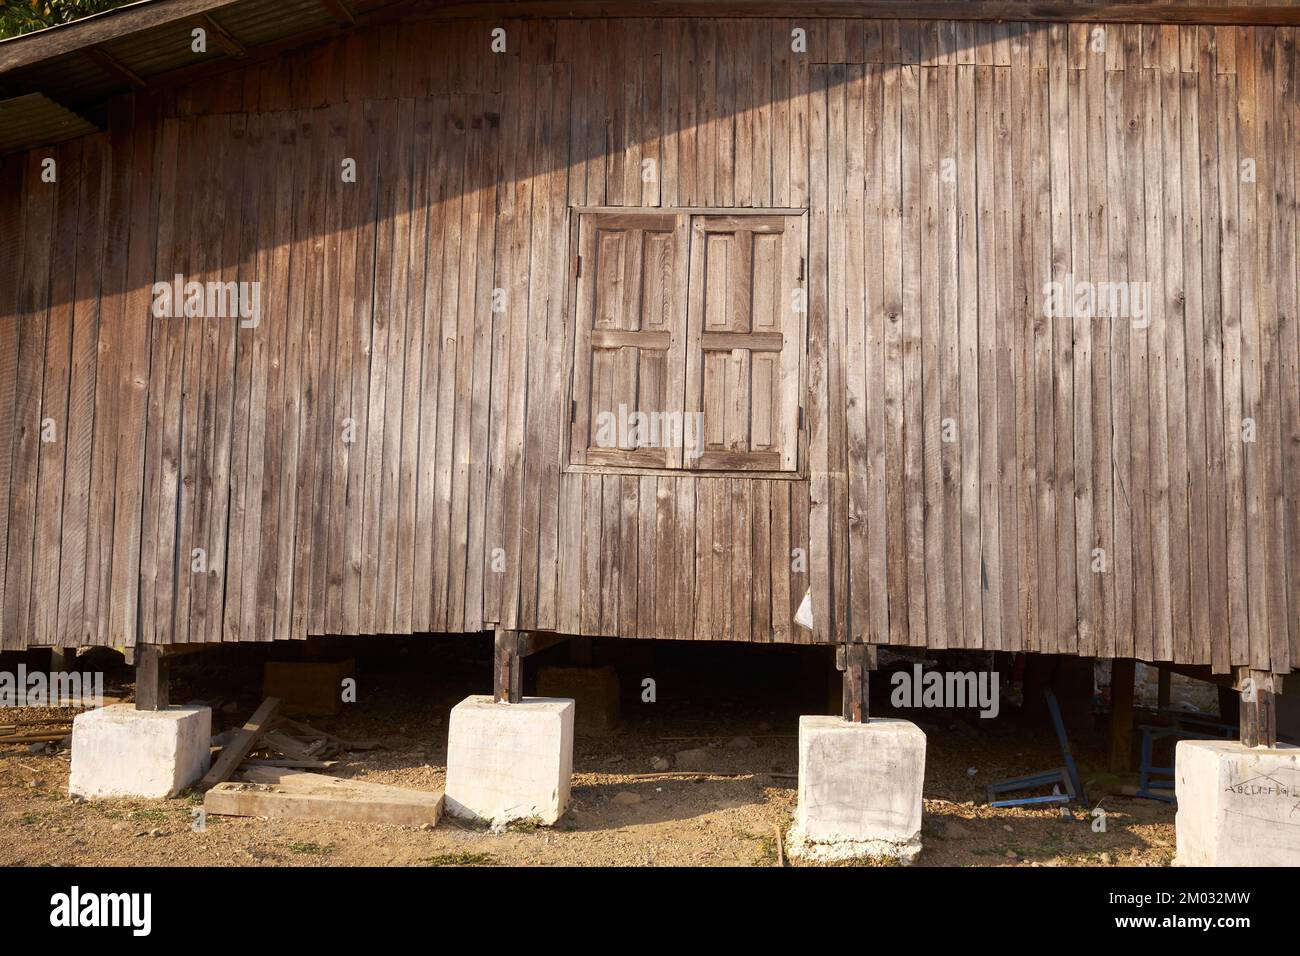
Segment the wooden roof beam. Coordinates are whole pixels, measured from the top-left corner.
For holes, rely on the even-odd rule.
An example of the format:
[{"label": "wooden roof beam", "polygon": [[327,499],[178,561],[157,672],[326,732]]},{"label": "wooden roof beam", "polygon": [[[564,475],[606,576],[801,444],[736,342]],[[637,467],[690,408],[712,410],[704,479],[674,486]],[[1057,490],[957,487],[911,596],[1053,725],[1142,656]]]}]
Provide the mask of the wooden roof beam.
[{"label": "wooden roof beam", "polygon": [[83,55],[101,67],[105,72],[122,81],[138,91],[147,88],[147,82],[127,66],[99,46],[90,46],[82,50]]},{"label": "wooden roof beam", "polygon": [[205,30],[219,48],[229,56],[237,58],[245,57],[248,52],[247,48],[237,40],[206,13],[202,13],[194,18],[194,22]]},{"label": "wooden roof beam", "polygon": [[338,23],[348,26],[354,25],[356,21],[351,11],[339,0],[317,0],[318,4]]}]

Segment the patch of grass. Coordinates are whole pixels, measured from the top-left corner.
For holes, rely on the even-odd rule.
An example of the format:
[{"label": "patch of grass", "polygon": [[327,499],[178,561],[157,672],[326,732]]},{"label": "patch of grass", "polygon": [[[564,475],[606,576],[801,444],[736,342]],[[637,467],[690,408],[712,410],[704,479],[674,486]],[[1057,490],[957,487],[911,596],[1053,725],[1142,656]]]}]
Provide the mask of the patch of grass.
[{"label": "patch of grass", "polygon": [[127,818],[130,822],[165,822],[171,815],[168,809],[159,807],[132,811]]},{"label": "patch of grass", "polygon": [[306,855],[324,856],[333,853],[335,848],[333,844],[325,845],[321,845],[310,842],[294,842],[284,845],[284,848],[295,854]]},{"label": "patch of grass", "polygon": [[529,833],[537,830],[542,824],[540,820],[536,818],[529,818],[512,821],[506,825],[506,830],[513,832]]},{"label": "patch of grass", "polygon": [[440,867],[444,866],[455,867],[494,866],[499,865],[499,861],[491,854],[478,852],[461,851],[457,852],[438,854],[431,857],[421,859],[421,862],[429,866]]}]

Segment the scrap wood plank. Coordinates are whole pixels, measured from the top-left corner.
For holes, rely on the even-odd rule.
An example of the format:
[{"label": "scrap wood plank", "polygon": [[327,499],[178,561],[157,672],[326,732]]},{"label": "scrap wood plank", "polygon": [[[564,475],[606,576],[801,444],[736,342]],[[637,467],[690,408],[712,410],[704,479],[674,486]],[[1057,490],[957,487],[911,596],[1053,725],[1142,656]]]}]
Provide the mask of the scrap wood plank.
[{"label": "scrap wood plank", "polygon": [[241,781],[221,783],[209,790],[204,801],[205,811],[220,815],[259,816],[416,826],[436,825],[440,817],[444,798],[442,792],[417,791],[318,774],[266,767],[249,767],[240,772]]},{"label": "scrap wood plank", "polygon": [[342,787],[323,792],[300,791],[277,789],[269,785],[227,782],[216,785],[205,795],[204,808],[208,813],[219,815],[272,817],[413,826],[436,825],[441,815],[444,796],[440,793],[414,792],[406,794],[372,793]]},{"label": "scrap wood plank", "polygon": [[226,780],[253,749],[254,743],[274,717],[280,704],[279,698],[268,697],[262,703],[232,741],[222,748],[220,756],[200,782],[199,787],[206,790]]},{"label": "scrap wood plank", "polygon": [[403,795],[415,792],[407,788],[323,774],[303,772],[286,768],[275,768],[267,766],[245,766],[236,775],[236,782],[253,783],[302,792],[312,792],[333,791],[342,789],[372,793],[388,793],[392,795]]},{"label": "scrap wood plank", "polygon": [[303,760],[311,759],[315,754],[312,748],[299,741],[279,731],[271,731],[260,734],[254,749],[266,748],[277,751],[288,758]]}]

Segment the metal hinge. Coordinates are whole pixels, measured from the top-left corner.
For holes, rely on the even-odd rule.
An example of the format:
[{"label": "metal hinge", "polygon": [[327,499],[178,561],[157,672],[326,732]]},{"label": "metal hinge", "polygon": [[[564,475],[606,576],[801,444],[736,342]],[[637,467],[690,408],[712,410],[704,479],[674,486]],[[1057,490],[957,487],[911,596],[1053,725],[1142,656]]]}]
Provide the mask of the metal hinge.
[{"label": "metal hinge", "polygon": [[798,280],[803,281],[805,277],[806,258],[801,256],[800,258],[799,267]]}]

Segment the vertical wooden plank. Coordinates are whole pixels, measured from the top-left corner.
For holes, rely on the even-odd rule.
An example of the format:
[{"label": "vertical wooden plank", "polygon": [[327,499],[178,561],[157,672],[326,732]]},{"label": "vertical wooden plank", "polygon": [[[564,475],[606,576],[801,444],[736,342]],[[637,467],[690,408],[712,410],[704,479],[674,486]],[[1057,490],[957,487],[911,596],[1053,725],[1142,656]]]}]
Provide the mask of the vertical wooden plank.
[{"label": "vertical wooden plank", "polygon": [[841,558],[848,566],[850,593],[844,603],[849,604],[852,627],[851,638],[855,643],[867,641],[872,630],[870,577],[871,555],[868,534],[868,516],[871,506],[868,482],[867,411],[867,373],[868,365],[866,315],[868,265],[865,242],[866,208],[865,191],[867,171],[864,167],[864,118],[868,100],[864,66],[852,65],[847,70],[845,143],[846,147],[845,276],[846,281],[844,362],[846,440],[846,480],[848,492],[848,551]]},{"label": "vertical wooden plank", "polygon": [[[959,565],[949,566],[946,533],[957,486],[951,483],[952,450],[945,445],[951,430],[948,419],[955,423],[951,406],[957,349],[955,207],[955,156],[952,152],[951,125],[955,120],[951,102],[953,70],[947,68],[920,70],[920,167],[919,190],[922,213],[919,247],[912,251],[920,259],[921,360],[920,369],[923,412],[923,476],[925,500],[924,518],[926,610],[929,628],[926,640],[938,648],[961,646]],[[958,534],[956,561],[960,554],[959,514],[951,515],[952,525]],[[951,626],[947,614],[947,598],[951,593],[956,604]],[[951,592],[950,569],[959,589]],[[945,379],[945,371],[952,372],[952,380]]]},{"label": "vertical wooden plank", "polygon": [[1033,379],[1034,313],[1040,290],[1034,286],[1031,241],[1034,198],[1027,173],[1032,150],[1028,134],[1033,117],[1030,93],[1030,38],[1023,24],[1013,43],[1011,72],[1012,160],[1013,233],[1015,326],[1019,333],[1014,338],[1017,415],[1016,443],[1018,471],[1017,485],[1019,597],[1018,602],[1023,651],[1039,649],[1039,533],[1035,494],[1037,489],[1036,430],[1034,393],[1029,384]]},{"label": "vertical wooden plank", "polygon": [[423,307],[428,279],[431,191],[429,164],[434,141],[431,105],[428,100],[418,99],[414,103],[409,224],[405,267],[407,274],[404,336],[401,341],[403,363],[402,418],[399,476],[397,544],[397,572],[394,629],[399,633],[410,633],[413,629],[417,592],[428,593],[427,585],[417,578],[420,550],[417,531],[421,461],[422,407],[422,382],[427,314]]},{"label": "vertical wooden plank", "polygon": [[[1205,393],[1207,384],[1205,377],[1204,332],[1206,321],[1203,288],[1202,259],[1203,232],[1202,227],[1201,162],[1199,124],[1202,120],[1197,95],[1197,73],[1184,68],[1180,71],[1181,163],[1183,218],[1183,255],[1185,275],[1185,397],[1187,440],[1189,539],[1189,573],[1191,636],[1188,660],[1207,665],[1211,660],[1208,499],[1207,444]],[[1196,30],[1180,29],[1184,50],[1182,63],[1186,67],[1186,38],[1190,35],[1195,41]]]},{"label": "vertical wooden plank", "polygon": [[[20,342],[23,323],[18,305],[20,268],[23,252],[25,205],[24,198],[25,170],[29,158],[24,155],[12,155],[0,160],[0,222],[0,407],[16,411]],[[6,590],[12,466],[15,436],[21,432],[16,414],[0,415],[0,649],[22,647],[17,635],[6,628],[8,597]]]},{"label": "vertical wooden plank", "polygon": [[657,627],[658,583],[657,575],[659,508],[657,481],[654,476],[644,475],[638,479],[637,500],[636,597],[635,601],[636,613],[632,622],[633,636],[644,638],[653,638],[659,636]]},{"label": "vertical wooden plank", "polygon": [[900,68],[902,177],[901,206],[903,353],[904,461],[908,548],[909,644],[925,644],[929,637],[938,639],[941,633],[937,625],[927,625],[926,586],[927,569],[938,575],[943,567],[928,568],[925,533],[926,497],[921,438],[924,433],[922,378],[923,363],[922,276],[917,264],[921,261],[922,224],[920,143],[921,109],[919,68],[907,66]]},{"label": "vertical wooden plank", "polygon": [[[993,161],[993,193],[995,197],[994,245],[997,251],[994,275],[998,316],[996,337],[998,429],[997,446],[998,506],[1001,582],[1001,649],[1018,649],[1022,642],[1019,610],[1020,570],[1019,566],[1017,428],[1015,341],[1016,337],[1013,226],[1015,194],[1012,187],[1011,69],[995,69],[993,79],[995,155]],[[1008,33],[1006,52],[1009,66],[1010,38]]]},{"label": "vertical wooden plank", "polygon": [[457,265],[459,274],[456,314],[454,390],[456,395],[450,479],[449,545],[446,628],[451,631],[462,631],[466,615],[466,578],[469,542],[469,504],[471,473],[471,437],[473,405],[472,393],[475,350],[475,314],[484,290],[476,289],[477,257],[481,248],[480,235],[484,207],[480,189],[470,189],[469,182],[479,185],[478,171],[485,165],[485,142],[478,99],[464,98],[453,102],[465,127],[467,146],[465,172],[467,181],[462,211],[461,252]]},{"label": "vertical wooden plank", "polygon": [[[902,197],[903,183],[901,114],[903,99],[902,78],[898,70],[881,69],[882,85],[882,268],[884,357],[883,362],[884,384],[887,571],[889,582],[889,644],[909,644],[911,608],[924,603],[924,589],[914,596],[908,592],[911,581],[905,487],[906,430],[905,423],[902,257]],[[924,617],[918,616],[916,626],[924,633]]]},{"label": "vertical wooden plank", "polygon": [[1211,27],[1197,29],[1201,60],[1197,78],[1197,98],[1200,164],[1199,168],[1203,221],[1206,225],[1202,233],[1202,270],[1205,308],[1203,398],[1206,427],[1206,460],[1207,476],[1206,505],[1209,595],[1209,630],[1211,663],[1216,673],[1225,673],[1229,669],[1230,626],[1228,584],[1228,560],[1224,396],[1224,300],[1228,284],[1221,270],[1226,225],[1220,199],[1220,169],[1218,117],[1216,31]]},{"label": "vertical wooden plank", "polygon": [[[246,581],[244,559],[252,544],[245,535],[253,520],[257,499],[250,487],[255,465],[250,456],[256,347],[262,315],[260,302],[256,323],[247,328],[238,324],[235,343],[230,466],[230,510],[225,548],[225,605],[218,640],[243,640]],[[233,264],[237,281],[251,284],[258,281],[259,237],[265,211],[260,208],[261,197],[266,191],[267,170],[257,164],[263,145],[263,125],[261,116],[250,116],[246,121],[234,152],[242,182],[241,210],[237,254]],[[161,274],[165,275],[164,258],[167,254],[160,234],[158,258]],[[168,364],[155,348],[155,367]],[[165,367],[154,379],[165,382],[169,374]],[[151,402],[162,403],[151,390]],[[330,551],[338,563],[339,550]],[[165,213],[160,211],[160,224]]]},{"label": "vertical wooden plank", "polygon": [[463,622],[460,626],[469,631],[480,630],[482,621],[485,523],[485,498],[487,482],[488,442],[492,365],[491,322],[473,320],[491,308],[493,262],[496,239],[496,193],[500,178],[499,100],[494,98],[482,101],[484,149],[482,163],[477,167],[484,183],[476,197],[480,203],[476,285],[472,310],[464,314],[474,322],[472,389],[470,415],[468,521],[466,537],[466,569]]},{"label": "vertical wooden plank", "polygon": [[[998,377],[999,346],[998,269],[1000,254],[996,234],[997,209],[995,156],[995,68],[986,64],[974,70],[974,117],[975,181],[971,185],[976,216],[973,224],[975,290],[978,351],[976,356],[978,403],[976,425],[979,457],[977,522],[980,539],[975,585],[980,605],[982,638],[980,647],[993,650],[1002,648],[1002,597],[1003,579],[999,487],[999,451],[1000,419]],[[990,42],[988,51],[991,63],[993,51]]]},{"label": "vertical wooden plank", "polygon": [[1137,283],[1146,307],[1142,320],[1129,323],[1129,397],[1131,461],[1127,494],[1132,520],[1130,536],[1133,558],[1133,655],[1150,661],[1154,652],[1153,629],[1152,530],[1149,486],[1151,429],[1149,393],[1148,343],[1151,332],[1150,274],[1146,258],[1147,246],[1144,178],[1126,174],[1128,170],[1143,167],[1143,139],[1145,124],[1145,74],[1141,67],[1141,26],[1130,24],[1124,28],[1125,61],[1123,103],[1125,187],[1124,200],[1127,217],[1129,280]]},{"label": "vertical wooden plank", "polygon": [[[1056,518],[1056,572],[1058,579],[1058,617],[1057,644],[1073,649],[1085,635],[1080,626],[1076,593],[1077,557],[1075,501],[1076,497],[1074,392],[1076,385],[1076,358],[1079,353],[1074,340],[1071,310],[1052,316],[1056,368],[1054,377],[1055,459],[1057,499]],[[1064,287],[1068,275],[1075,275],[1071,229],[1073,225],[1071,159],[1078,142],[1071,139],[1075,117],[1071,113],[1071,92],[1077,90],[1079,72],[1070,70],[1067,26],[1055,23],[1049,27],[1048,102],[1049,106],[1051,215],[1050,220],[1050,279]],[[1085,360],[1090,340],[1083,340]],[[1078,211],[1081,222],[1085,211],[1082,207]],[[1079,197],[1080,207],[1086,199]]]},{"label": "vertical wooden plank", "polygon": [[[1033,326],[1033,367],[1038,487],[1037,491],[1038,551],[1037,573],[1040,651],[1056,651],[1061,638],[1057,623],[1060,611],[1058,570],[1055,440],[1055,365],[1053,357],[1053,317],[1046,315],[1040,300]],[[1027,127],[1029,155],[1035,158],[1027,167],[1033,221],[1029,224],[1031,240],[1025,264],[1030,274],[1030,289],[1041,290],[1050,273],[1050,168],[1040,158],[1048,154],[1048,108],[1047,39],[1045,30],[1031,36],[1031,69],[1029,79],[1029,122]],[[1071,640],[1075,629],[1067,628]]]},{"label": "vertical wooden plank", "polygon": [[[1223,351],[1223,390],[1225,497],[1225,527],[1227,539],[1227,580],[1229,655],[1231,661],[1249,660],[1249,633],[1246,530],[1245,447],[1242,438],[1242,283],[1224,282],[1221,292]],[[1222,212],[1220,269],[1223,276],[1240,276],[1240,170],[1238,148],[1238,78],[1220,68],[1215,78],[1219,185]],[[1224,34],[1218,34],[1219,56],[1225,57]],[[1232,50],[1235,65],[1235,43],[1229,40]]]},{"label": "vertical wooden plank", "polygon": [[[538,310],[541,340],[545,344],[538,370],[540,416],[536,433],[540,438],[540,466],[538,474],[537,567],[536,609],[533,615],[538,626],[547,629],[555,627],[559,526],[559,472],[556,464],[560,456],[564,391],[560,379],[564,367],[566,342],[571,346],[570,325],[563,291],[567,265],[564,248],[556,242],[546,246],[535,241],[535,247],[549,249],[544,271],[548,283],[538,291],[545,306]],[[565,229],[568,200],[562,157],[567,154],[563,131],[569,126],[567,110],[571,108],[571,77],[566,67],[559,65],[548,69],[547,97],[541,139],[545,168],[543,216],[534,213],[534,221],[545,236],[561,235]]]},{"label": "vertical wooden plank", "polygon": [[[976,67],[957,67],[956,105],[957,113],[956,144],[957,166],[957,235],[959,306],[958,334],[959,346],[958,388],[960,416],[960,524],[961,546],[960,569],[963,616],[963,647],[985,648],[983,579],[985,574],[981,528],[981,428],[980,326],[980,290],[982,273],[978,259],[977,134]],[[987,31],[976,30],[973,44],[978,62],[987,60]]]},{"label": "vertical wooden plank", "polygon": [[1189,584],[1189,497],[1186,406],[1185,289],[1183,243],[1182,175],[1179,162],[1181,113],[1177,27],[1162,27],[1160,44],[1161,70],[1163,169],[1162,186],[1164,257],[1163,271],[1165,308],[1166,390],[1169,460],[1170,566],[1175,659],[1182,659],[1190,651],[1191,615]]},{"label": "vertical wooden plank", "polygon": [[[1144,147],[1147,274],[1152,278],[1152,316],[1148,336],[1148,390],[1150,402],[1152,537],[1153,619],[1154,659],[1171,661],[1174,649],[1172,555],[1170,497],[1170,466],[1166,380],[1167,374],[1166,333],[1168,322],[1168,305],[1161,277],[1165,275],[1162,208],[1164,161],[1161,147],[1163,95],[1161,78],[1158,69],[1144,69],[1145,105]],[[1159,30],[1143,26],[1143,63],[1146,68],[1149,55],[1158,56]]]},{"label": "vertical wooden plank", "polygon": [[451,560],[453,481],[456,464],[456,424],[460,416],[462,382],[458,373],[461,336],[458,326],[458,304],[460,300],[461,260],[473,246],[473,236],[465,232],[465,218],[472,201],[472,190],[468,181],[470,137],[467,133],[466,98],[458,95],[450,98],[443,135],[448,141],[447,151],[444,255],[440,305],[438,309],[440,352],[439,360],[434,487],[433,535],[435,543],[432,586],[431,627],[436,630],[454,629],[450,619],[452,564]]},{"label": "vertical wooden plank", "polygon": [[[1113,655],[1127,657],[1133,655],[1133,583],[1131,441],[1132,419],[1130,361],[1130,329],[1134,322],[1134,297],[1130,296],[1128,309],[1110,317],[1109,328],[1111,367],[1111,419],[1114,438],[1110,473],[1106,478],[1111,488],[1113,540],[1108,572],[1113,576],[1114,630],[1104,645]],[[1126,65],[1122,27],[1108,30],[1107,66],[1114,62],[1117,68],[1104,74],[1107,147],[1106,183],[1110,252],[1109,275],[1112,282],[1133,281],[1129,258],[1129,215],[1125,185],[1125,141],[1126,125],[1124,69]],[[1120,47],[1115,54],[1110,46]]]},{"label": "vertical wooden plank", "polygon": [[582,513],[584,517],[582,553],[581,583],[582,597],[580,623],[580,634],[602,633],[602,586],[601,582],[602,556],[603,482],[599,475],[582,475]]},{"label": "vertical wooden plank", "polygon": [[1261,452],[1261,507],[1268,610],[1268,649],[1271,671],[1282,674],[1291,670],[1285,536],[1288,532],[1282,466],[1282,428],[1292,396],[1281,396],[1280,340],[1283,326],[1290,323],[1279,315],[1279,308],[1286,309],[1290,304],[1279,295],[1279,269],[1292,269],[1294,260],[1284,263],[1278,258],[1280,164],[1285,146],[1280,139],[1275,85],[1277,29],[1270,27],[1256,28],[1257,185],[1256,192],[1258,223],[1257,315],[1259,320],[1259,440],[1252,449]]},{"label": "vertical wooden plank", "polygon": [[[1267,227],[1260,223],[1261,192],[1268,198],[1258,179],[1267,175],[1261,147],[1266,138],[1261,128],[1261,103],[1258,29],[1249,26],[1239,33],[1238,58],[1239,159],[1254,166],[1255,176],[1242,175],[1239,188],[1241,321],[1242,438],[1244,446],[1246,510],[1246,542],[1250,663],[1253,669],[1267,669],[1270,656],[1270,636],[1268,518],[1264,484],[1266,480],[1267,409],[1263,408],[1262,361],[1262,337],[1265,320],[1262,316],[1261,285],[1272,281],[1272,276],[1260,279],[1260,247],[1267,235]],[[1247,422],[1254,426],[1256,442],[1245,441]]]},{"label": "vertical wooden plank", "polygon": [[674,515],[677,533],[674,591],[673,634],[680,639],[689,639],[695,635],[696,603],[698,595],[695,578],[696,570],[699,565],[698,554],[701,540],[697,532],[698,513],[696,503],[696,492],[701,483],[695,479],[683,477],[674,480]]},{"label": "vertical wooden plank", "polygon": [[1289,587],[1286,593],[1290,611],[1290,658],[1293,668],[1300,655],[1300,600],[1294,595],[1300,580],[1300,319],[1296,314],[1300,304],[1300,273],[1297,269],[1296,251],[1300,246],[1300,216],[1295,215],[1297,198],[1295,155],[1300,146],[1300,98],[1297,94],[1300,72],[1295,60],[1296,38],[1294,27],[1278,29],[1277,54],[1277,108],[1282,117],[1278,154],[1284,167],[1281,177],[1284,185],[1280,206],[1282,219],[1278,250],[1284,282],[1290,286],[1286,311],[1279,316],[1283,446],[1283,466]]},{"label": "vertical wooden plank", "polygon": [[753,481],[746,479],[730,479],[727,496],[730,510],[730,586],[731,627],[730,640],[749,642],[752,638],[753,593],[755,588],[755,576],[762,570],[754,564],[753,523]]},{"label": "vertical wooden plank", "polygon": [[[84,138],[78,223],[72,335],[70,359],[70,384],[66,429],[67,451],[63,511],[57,627],[61,645],[74,646],[83,642],[83,615],[93,435],[103,251],[103,228],[106,209],[108,167],[103,136]],[[7,502],[7,436],[0,434],[0,502]],[[5,363],[0,369],[0,406],[5,402]],[[5,291],[0,287],[0,317],[5,315]],[[7,523],[7,509],[0,505],[0,523]],[[3,577],[0,573],[0,606],[3,606]],[[0,222],[0,241],[4,241],[4,224]],[[0,551],[6,537],[0,528]],[[17,359],[16,341],[11,354]],[[12,207],[16,212],[20,207],[16,201]]]},{"label": "vertical wooden plank", "polygon": [[71,141],[54,149],[60,181],[50,189],[55,194],[49,271],[48,306],[40,413],[41,439],[38,450],[30,644],[58,645],[58,600],[62,533],[64,521],[64,477],[67,460],[68,421],[74,285],[77,272],[77,229],[81,180],[85,174],[80,141]]},{"label": "vertical wooden plank", "polygon": [[713,558],[714,540],[713,517],[713,492],[717,482],[712,479],[692,480],[694,487],[695,567],[693,597],[694,616],[693,621],[695,640],[711,640],[718,638],[715,632],[715,608],[713,590]]},{"label": "vertical wooden plank", "polygon": [[828,367],[827,344],[829,336],[828,295],[828,216],[831,199],[827,191],[828,133],[827,120],[828,68],[814,64],[810,74],[810,92],[808,97],[810,229],[808,300],[809,312],[808,393],[809,401],[806,410],[809,432],[811,516],[810,566],[815,641],[830,641],[833,627],[830,540],[831,528],[830,422],[828,416]]},{"label": "vertical wooden plank", "polygon": [[[131,175],[131,142],[128,131],[132,121],[132,102],[123,98],[110,104],[109,141],[111,176],[105,243],[99,350],[95,397],[96,418],[92,466],[92,482],[85,603],[86,631],[99,644],[109,643],[113,550],[114,486],[118,446],[116,426],[120,408],[118,383],[123,332],[124,289],[126,282],[126,246],[129,238]],[[29,242],[33,237],[30,229],[25,231]],[[11,552],[14,532],[11,524]]]},{"label": "vertical wooden plank", "polygon": [[[239,389],[237,357],[237,341],[244,322],[252,322],[237,308],[236,315],[219,318],[216,361],[216,375],[212,431],[208,521],[206,532],[208,556],[206,628],[201,639],[210,642],[219,642],[223,636],[230,563],[228,547],[232,500],[232,453],[235,442],[235,404]],[[219,251],[219,276],[224,288],[239,281],[246,192],[244,186],[242,157],[247,119],[239,114],[227,118],[222,170],[224,185],[224,220],[217,244]]]}]

